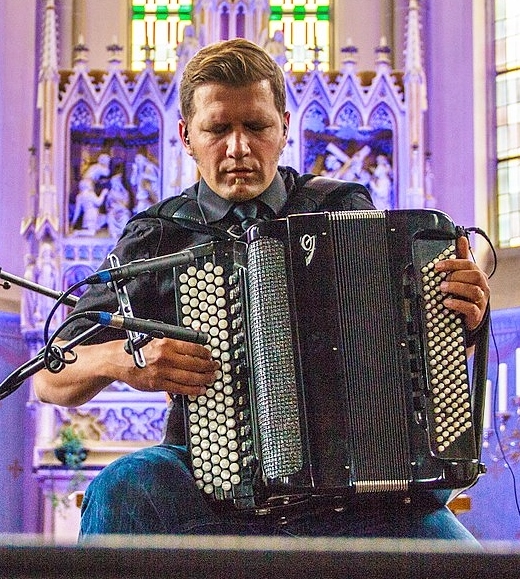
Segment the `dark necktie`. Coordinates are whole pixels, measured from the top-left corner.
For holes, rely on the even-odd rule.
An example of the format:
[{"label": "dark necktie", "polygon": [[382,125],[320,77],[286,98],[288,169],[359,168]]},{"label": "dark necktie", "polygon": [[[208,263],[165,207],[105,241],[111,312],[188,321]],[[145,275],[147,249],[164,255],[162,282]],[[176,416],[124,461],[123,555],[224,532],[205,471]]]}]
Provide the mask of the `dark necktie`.
[{"label": "dark necktie", "polygon": [[247,202],[237,203],[233,208],[233,214],[238,220],[243,231],[246,231],[249,227],[253,225],[259,220],[258,211],[258,206],[256,201],[252,200]]}]

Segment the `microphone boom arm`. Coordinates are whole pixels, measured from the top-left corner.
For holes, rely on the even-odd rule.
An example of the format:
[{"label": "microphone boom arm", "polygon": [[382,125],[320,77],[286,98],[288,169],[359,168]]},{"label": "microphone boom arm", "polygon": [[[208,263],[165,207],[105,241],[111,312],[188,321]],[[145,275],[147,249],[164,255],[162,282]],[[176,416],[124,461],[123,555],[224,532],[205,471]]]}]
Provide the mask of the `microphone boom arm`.
[{"label": "microphone boom arm", "polygon": [[4,271],[0,267],[0,279],[2,279],[6,282],[8,282],[7,287],[4,283],[4,289],[9,289],[9,283],[12,283],[20,287],[34,291],[42,295],[58,300],[62,299],[62,304],[72,307],[74,307],[79,298],[73,295],[68,295],[63,300],[64,292],[57,291],[36,283],[27,279],[10,274]]}]

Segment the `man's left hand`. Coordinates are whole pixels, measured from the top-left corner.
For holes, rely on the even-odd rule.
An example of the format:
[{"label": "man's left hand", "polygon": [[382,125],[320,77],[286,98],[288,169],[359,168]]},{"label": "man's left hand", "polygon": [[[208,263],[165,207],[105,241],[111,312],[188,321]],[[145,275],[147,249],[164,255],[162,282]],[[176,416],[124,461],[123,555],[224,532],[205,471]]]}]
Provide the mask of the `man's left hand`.
[{"label": "man's left hand", "polygon": [[488,277],[471,258],[469,240],[462,235],[457,241],[457,258],[439,261],[435,267],[438,272],[446,272],[446,277],[440,284],[441,291],[451,295],[444,300],[445,307],[458,312],[464,316],[466,327],[470,331],[475,329],[482,322],[489,302],[490,290],[488,283]]}]

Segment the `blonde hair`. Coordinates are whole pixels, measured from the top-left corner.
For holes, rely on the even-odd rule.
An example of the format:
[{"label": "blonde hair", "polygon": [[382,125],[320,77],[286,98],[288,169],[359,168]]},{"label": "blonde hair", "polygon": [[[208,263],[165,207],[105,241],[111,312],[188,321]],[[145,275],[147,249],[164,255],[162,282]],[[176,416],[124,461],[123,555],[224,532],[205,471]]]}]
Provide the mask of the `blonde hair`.
[{"label": "blonde hair", "polygon": [[276,109],[282,117],[286,110],[286,97],[285,78],[280,67],[263,48],[253,42],[240,38],[210,44],[198,51],[186,65],[180,85],[180,108],[183,119],[188,122],[192,119],[195,113],[194,109],[193,98],[196,88],[207,83],[218,83],[235,86],[247,85],[251,83],[268,80],[273,94]]}]

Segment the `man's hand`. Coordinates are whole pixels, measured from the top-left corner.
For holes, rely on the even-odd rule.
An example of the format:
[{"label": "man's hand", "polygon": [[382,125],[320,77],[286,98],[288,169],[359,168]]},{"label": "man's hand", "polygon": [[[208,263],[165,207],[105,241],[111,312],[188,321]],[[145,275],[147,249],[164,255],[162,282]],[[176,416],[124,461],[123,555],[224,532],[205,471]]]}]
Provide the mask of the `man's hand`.
[{"label": "man's hand", "polygon": [[452,296],[444,300],[445,307],[458,312],[464,316],[466,327],[470,331],[475,329],[482,322],[489,302],[490,292],[487,276],[471,258],[468,239],[462,235],[457,241],[457,259],[452,259],[439,261],[435,267],[437,271],[447,273],[445,280],[440,285],[440,290]]},{"label": "man's hand", "polygon": [[145,391],[162,391],[179,394],[192,395],[204,394],[206,387],[214,382],[219,368],[219,363],[211,358],[211,354],[208,349],[201,345],[172,339],[154,339],[142,349],[147,363],[144,368],[131,367],[125,380],[129,384],[138,390]]}]

